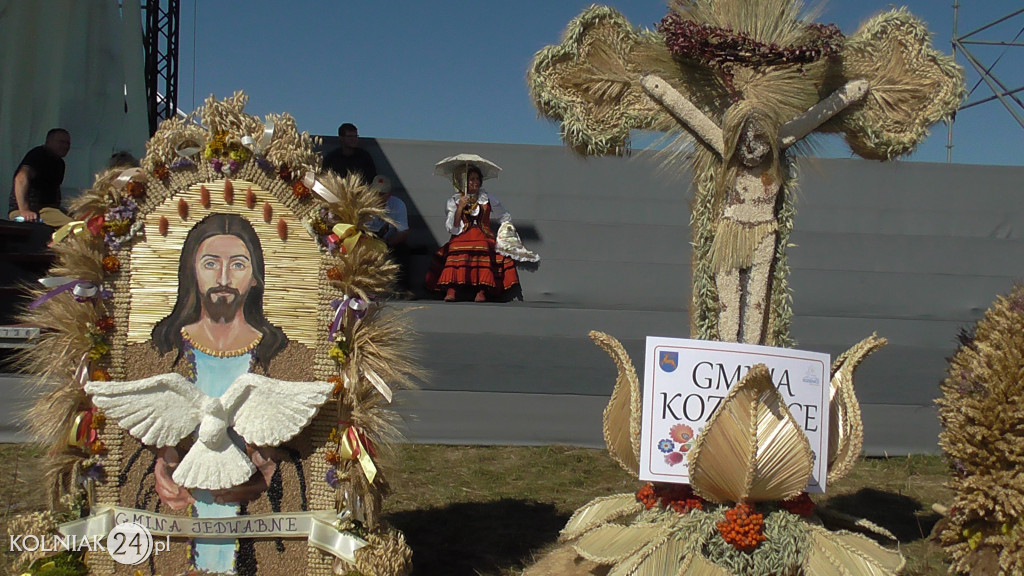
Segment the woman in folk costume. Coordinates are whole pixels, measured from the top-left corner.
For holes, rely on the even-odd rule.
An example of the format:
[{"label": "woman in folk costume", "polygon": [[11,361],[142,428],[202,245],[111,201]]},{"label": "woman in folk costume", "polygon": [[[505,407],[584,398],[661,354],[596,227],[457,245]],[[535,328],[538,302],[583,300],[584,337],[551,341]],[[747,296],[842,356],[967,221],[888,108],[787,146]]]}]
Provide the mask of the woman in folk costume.
[{"label": "woman in folk costume", "polygon": [[483,302],[489,298],[500,299],[519,284],[515,261],[497,252],[495,235],[490,226],[491,215],[496,213],[503,222],[512,219],[502,205],[489,197],[482,187],[483,173],[476,165],[468,164],[463,169],[454,171],[452,179],[457,191],[447,202],[446,227],[452,238],[436,252],[424,283],[428,290],[444,291],[444,301],[454,301],[461,291],[475,293],[474,301]]}]

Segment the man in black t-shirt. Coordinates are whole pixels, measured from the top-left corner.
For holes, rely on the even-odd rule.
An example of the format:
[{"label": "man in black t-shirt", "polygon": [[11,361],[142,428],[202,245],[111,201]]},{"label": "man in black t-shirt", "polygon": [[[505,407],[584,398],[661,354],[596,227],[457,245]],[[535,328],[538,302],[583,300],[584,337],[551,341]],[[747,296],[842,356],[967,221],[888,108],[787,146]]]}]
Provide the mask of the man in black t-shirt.
[{"label": "man in black t-shirt", "polygon": [[54,128],[47,133],[45,144],[34,148],[27,153],[16,170],[9,201],[10,219],[14,220],[18,218],[31,222],[40,221],[54,227],[61,227],[72,220],[62,211],[61,187],[65,172],[64,158],[70,150],[71,143],[69,131],[61,128]]},{"label": "man in black t-shirt", "polygon": [[344,123],[339,127],[338,132],[341,146],[327,154],[323,160],[323,168],[331,170],[342,177],[346,177],[350,172],[357,173],[365,184],[371,183],[377,174],[375,164],[369,153],[359,147],[359,137],[357,127],[350,123]]}]

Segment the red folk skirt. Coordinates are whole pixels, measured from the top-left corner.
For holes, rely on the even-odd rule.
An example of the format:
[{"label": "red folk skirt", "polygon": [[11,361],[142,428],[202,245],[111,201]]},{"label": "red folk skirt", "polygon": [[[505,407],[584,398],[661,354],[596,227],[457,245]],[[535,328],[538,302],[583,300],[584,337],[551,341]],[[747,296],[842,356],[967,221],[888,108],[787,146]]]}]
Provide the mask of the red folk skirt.
[{"label": "red folk skirt", "polygon": [[492,295],[498,295],[520,284],[514,260],[496,252],[496,241],[484,233],[479,226],[471,226],[468,230],[452,238],[434,254],[431,264],[426,276],[425,287],[429,290],[438,291],[451,287],[467,287],[482,288]]}]

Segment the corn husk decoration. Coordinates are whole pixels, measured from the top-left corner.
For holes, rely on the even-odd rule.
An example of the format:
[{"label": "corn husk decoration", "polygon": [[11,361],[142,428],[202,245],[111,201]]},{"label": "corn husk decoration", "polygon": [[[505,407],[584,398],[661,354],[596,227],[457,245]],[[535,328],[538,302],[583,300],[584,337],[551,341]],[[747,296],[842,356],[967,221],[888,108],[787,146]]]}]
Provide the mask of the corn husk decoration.
[{"label": "corn husk decoration", "polygon": [[[262,119],[243,113],[246,97],[239,92],[224,101],[210,97],[194,116],[165,121],[147,145],[147,153],[134,173],[117,168],[99,175],[94,186],[73,205],[77,222],[59,233],[53,249],[58,259],[48,277],[60,287],[34,289],[37,302],[21,318],[44,329],[39,343],[20,357],[22,369],[36,376],[41,398],[26,414],[27,426],[48,455],[43,464],[54,507],[72,500],[77,510],[118,503],[118,471],[128,456],[121,448],[126,432],[92,406],[82,387],[87,380],[125,380],[127,346],[148,340],[153,325],[171,309],[177,280],[176,259],[186,232],[209,213],[232,213],[247,219],[259,235],[267,262],[265,313],[270,320],[288,331],[288,338],[313,350],[313,377],[337,383],[333,394],[304,432],[313,446],[303,498],[311,509],[340,513],[339,530],[356,526],[369,545],[356,551],[354,564],[310,551],[308,573],[325,574],[335,570],[399,576],[411,570],[411,555],[403,536],[380,519],[382,503],[389,490],[385,474],[390,444],[400,437],[390,399],[394,391],[410,388],[421,373],[410,350],[413,336],[408,319],[380,302],[395,279],[397,266],[370,242],[356,242],[345,252],[330,237],[332,225],[344,224],[359,229],[372,218],[386,214],[378,195],[357,179],[343,179],[321,169],[312,137],[298,131],[290,115],[271,115]],[[104,554],[86,558],[93,572],[113,572],[113,561]],[[352,458],[326,458],[350,438]],[[267,206],[274,217],[263,218]]]},{"label": "corn husk decoration", "polygon": [[[757,364],[732,388],[688,452],[691,485],[645,487],[639,493],[599,497],[576,511],[560,533],[562,547],[527,571],[526,576],[579,573],[600,569],[616,575],[648,575],[677,574],[730,576],[807,575],[894,575],[905,565],[901,554],[853,531],[830,531],[825,524],[839,523],[843,528],[893,538],[887,531],[831,511],[806,505],[809,501],[803,493],[812,472],[812,454],[807,438],[786,407],[765,366]],[[619,375],[605,414],[605,435],[611,457],[636,475],[639,458],[639,430],[631,432],[630,442],[622,438],[640,411],[639,384],[633,364],[619,342],[607,334],[591,331],[591,338],[613,358]],[[829,471],[830,481],[848,473],[847,457],[861,445],[859,411],[851,410],[853,369],[869,354],[886,343],[873,335],[853,347],[832,365],[832,412],[842,411],[846,419],[839,428],[830,462],[840,462],[840,468]],[[571,561],[567,555],[577,555],[587,562]],[[802,511],[791,503],[805,501]],[[743,539],[754,534],[752,543]]]},{"label": "corn husk decoration", "polygon": [[[624,155],[630,151],[630,130],[658,130],[675,142],[664,149],[666,166],[692,170],[695,193],[691,211],[693,253],[691,338],[718,339],[721,308],[711,256],[729,183],[735,179],[737,163],[730,160],[743,119],[753,112],[772,133],[851,80],[867,80],[868,95],[818,127],[817,132],[843,133],[854,152],[864,158],[891,159],[912,152],[933,123],[951,118],[964,94],[962,72],[950,58],[932,49],[926,26],[902,8],[874,16],[850,37],[844,37],[837,28],[813,23],[798,0],[675,0],[657,31],[636,29],[612,7],[591,6],[570,22],[560,43],[538,51],[528,71],[529,92],[540,113],[558,123],[565,143],[583,155]],[[790,346],[789,326],[791,318],[786,252],[794,211],[796,172],[783,149],[768,170],[779,185],[775,207],[775,248],[771,269],[770,291],[759,304],[767,313],[766,327],[757,344]],[[642,78],[656,75],[697,109],[682,120],[643,89]],[[719,246],[720,259],[741,264],[750,247]],[[712,149],[724,144],[724,158]],[[796,149],[809,147],[804,139]],[[753,234],[736,236],[750,241]],[[734,325],[722,330],[732,335]]]},{"label": "corn husk decoration", "polygon": [[1024,467],[1024,385],[1020,376],[1024,368],[1024,286],[1018,285],[1007,295],[999,297],[975,326],[961,335],[959,349],[951,359],[946,378],[941,385],[942,397],[937,400],[942,431],[938,440],[950,463],[950,487],[953,491],[953,502],[933,532],[951,560],[951,570],[981,576],[1016,576],[1024,574]]}]

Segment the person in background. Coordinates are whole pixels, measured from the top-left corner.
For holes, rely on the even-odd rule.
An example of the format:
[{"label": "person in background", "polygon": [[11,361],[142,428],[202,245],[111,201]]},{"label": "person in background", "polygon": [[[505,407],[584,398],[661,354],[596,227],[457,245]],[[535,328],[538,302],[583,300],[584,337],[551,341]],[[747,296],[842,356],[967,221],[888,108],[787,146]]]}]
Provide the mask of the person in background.
[{"label": "person in background", "polygon": [[359,136],[357,127],[350,123],[344,123],[337,129],[341,145],[327,154],[323,160],[323,168],[331,170],[341,177],[345,177],[350,173],[355,173],[359,175],[364,183],[371,183],[378,173],[374,162],[369,153],[359,147]]},{"label": "person in background", "polygon": [[409,234],[407,207],[403,201],[392,194],[392,184],[389,178],[379,174],[374,179],[371,185],[375,189],[385,204],[387,217],[392,223],[376,218],[367,223],[366,229],[374,234],[386,243],[393,258],[399,266],[399,272],[396,287],[400,293],[406,294],[410,291],[409,275],[410,251],[407,241]]},{"label": "person in background", "polygon": [[9,201],[9,219],[31,222],[40,221],[50,226],[58,228],[70,222],[71,218],[63,211],[61,189],[65,173],[65,163],[63,159],[69,152],[71,145],[70,133],[64,128],[54,128],[47,133],[44,145],[35,147],[28,152],[17,167],[13,180]]},{"label": "person in background", "polygon": [[129,150],[121,150],[112,154],[108,161],[107,166],[108,169],[119,168],[126,168],[139,167],[140,165],[139,160],[134,157]]},{"label": "person in background", "polygon": [[[482,187],[483,175],[478,167],[470,165],[465,169],[465,189],[461,188],[462,174],[457,172],[452,177],[453,183],[461,189],[447,201],[446,227],[452,238],[435,253],[424,284],[428,290],[443,291],[445,301],[455,301],[462,291],[472,293],[474,302],[484,302],[489,298],[503,300],[508,293],[519,285],[515,261],[497,252],[495,236],[490,225],[492,210],[497,210]],[[507,213],[502,206],[500,210]]]}]

